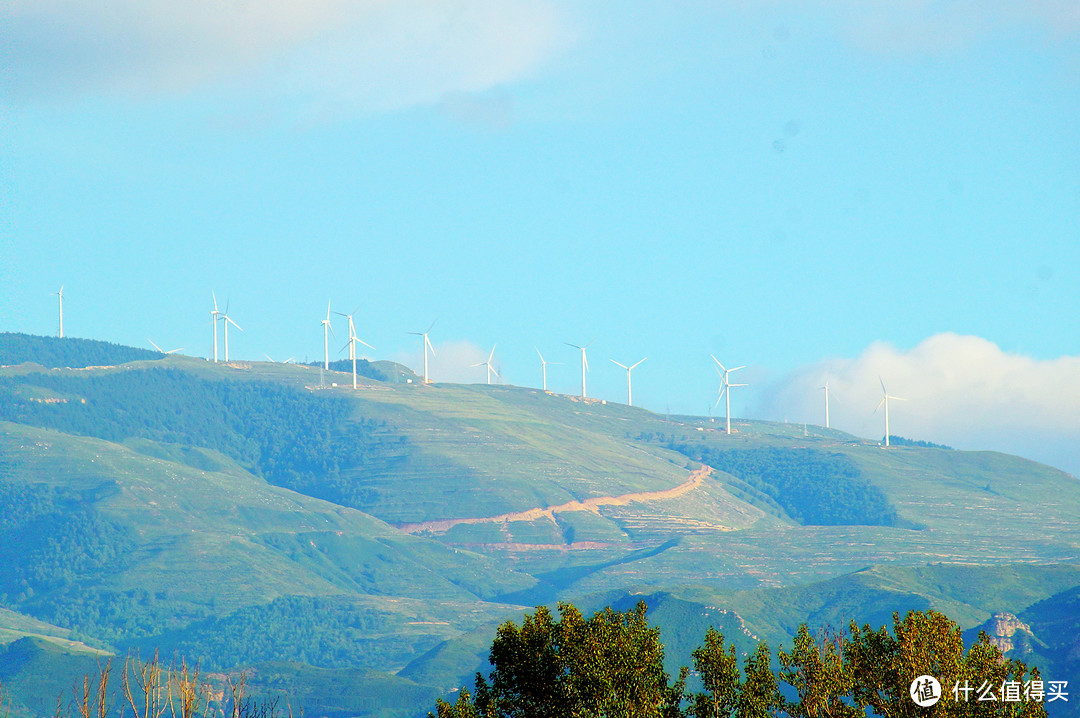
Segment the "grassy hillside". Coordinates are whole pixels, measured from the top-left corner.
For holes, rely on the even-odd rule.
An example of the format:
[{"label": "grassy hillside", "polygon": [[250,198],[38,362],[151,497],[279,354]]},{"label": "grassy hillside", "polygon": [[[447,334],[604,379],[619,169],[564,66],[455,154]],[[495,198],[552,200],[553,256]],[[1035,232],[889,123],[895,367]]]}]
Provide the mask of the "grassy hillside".
[{"label": "grassy hillside", "polygon": [[[219,364],[174,356],[98,370],[0,368],[0,607],[0,638],[20,644],[20,677],[55,661],[59,675],[98,649],[179,651],[217,671],[255,668],[267,690],[283,685],[334,715],[416,716],[403,705],[456,686],[483,662],[495,625],[536,605],[571,598],[589,608],[648,599],[676,661],[714,624],[746,650],[757,640],[786,641],[798,623],[888,622],[893,611],[935,607],[971,629],[1002,609],[1023,616],[1042,633],[1064,632],[1080,578],[1080,482],[1062,472],[1011,456],[916,446],[883,447],[829,429],[737,420],[731,437],[705,418],[658,416],[637,408],[507,386],[421,385],[386,367],[386,381],[366,376],[354,392],[350,375],[291,364],[236,362]],[[1072,644],[1046,642],[1046,657],[1071,670]]]}]

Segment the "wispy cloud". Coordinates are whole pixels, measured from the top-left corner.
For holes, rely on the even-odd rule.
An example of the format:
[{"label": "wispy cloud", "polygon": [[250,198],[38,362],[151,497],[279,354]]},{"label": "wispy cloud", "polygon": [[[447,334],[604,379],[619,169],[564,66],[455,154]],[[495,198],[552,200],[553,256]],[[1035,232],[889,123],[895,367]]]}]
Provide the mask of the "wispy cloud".
[{"label": "wispy cloud", "polygon": [[863,51],[874,54],[938,54],[962,49],[1012,33],[1037,34],[1047,39],[1059,39],[1080,34],[1080,5],[1072,0],[912,0],[727,0],[727,8],[751,15],[763,13],[780,22],[786,36],[786,23],[802,15],[812,21],[808,24],[824,29]]},{"label": "wispy cloud", "polygon": [[[472,366],[488,359],[490,348],[485,350],[468,341],[451,341],[434,344],[435,356],[429,355],[429,376],[433,382],[470,383],[483,383],[486,379],[485,368]],[[422,377],[424,360],[418,345],[417,351],[400,353],[392,359],[411,368]],[[498,356],[496,356],[492,366],[501,373]]]},{"label": "wispy cloud", "polygon": [[1043,360],[1007,353],[991,342],[978,337],[944,333],[929,338],[908,352],[876,342],[855,359],[831,359],[801,368],[765,393],[759,411],[762,416],[824,424],[824,395],[819,388],[828,380],[832,397],[831,412],[832,426],[871,438],[884,435],[882,412],[873,413],[881,398],[880,376],[891,395],[905,398],[904,402],[890,402],[891,433],[971,449],[995,449],[1038,459],[1080,475],[1080,355]]},{"label": "wispy cloud", "polygon": [[311,103],[368,110],[384,110],[436,102],[449,93],[481,92],[526,77],[573,39],[560,12],[547,0],[397,0],[393,2],[333,0],[184,0],[12,0],[5,5],[5,84],[19,96],[109,93],[136,96],[178,93],[238,81],[272,94],[308,99]]}]

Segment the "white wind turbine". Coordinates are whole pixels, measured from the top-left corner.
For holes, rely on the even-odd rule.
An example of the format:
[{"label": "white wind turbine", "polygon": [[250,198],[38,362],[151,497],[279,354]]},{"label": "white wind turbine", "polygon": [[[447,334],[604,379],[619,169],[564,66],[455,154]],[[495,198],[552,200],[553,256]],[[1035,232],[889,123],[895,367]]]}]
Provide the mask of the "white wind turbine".
[{"label": "white wind turbine", "polygon": [[825,409],[825,428],[831,428],[830,423],[830,403],[829,382],[827,379],[823,386],[818,389],[824,391]]},{"label": "white wind turbine", "polygon": [[[731,433],[730,392],[731,388],[747,386],[747,384],[731,384],[729,378],[730,373],[745,368],[745,365],[736,367],[729,370],[714,356],[712,356],[713,361],[719,366],[717,372],[721,377],[721,386],[719,395],[715,405],[719,404],[721,398],[725,399],[726,432],[729,436]],[[723,370],[722,375],[719,370]]]},{"label": "white wind turbine", "polygon": [[225,311],[220,313],[220,318],[224,323],[224,361],[229,362],[229,354],[228,327],[230,323],[241,331],[245,331],[229,317],[227,312],[228,308],[228,303]]},{"label": "white wind turbine", "polygon": [[221,315],[216,302],[216,295],[212,290],[213,308],[211,311],[213,331],[214,336],[213,341],[213,360],[216,364],[218,361],[218,341],[217,324]]},{"label": "white wind turbine", "polygon": [[583,399],[587,398],[586,383],[586,373],[589,369],[586,354],[586,349],[596,340],[594,339],[584,346],[580,346],[569,343],[566,343],[567,345],[580,350],[581,354],[582,370],[582,389],[581,396]]},{"label": "white wind turbine", "polygon": [[491,376],[493,372],[498,379],[499,375],[498,372],[492,367],[492,362],[496,344],[495,346],[494,343],[492,349],[486,361],[471,365],[471,367],[485,366],[487,371],[487,384],[491,385]]},{"label": "white wind turbine", "polygon": [[883,393],[883,397],[881,401],[875,409],[874,413],[884,406],[885,432],[885,446],[890,447],[889,410],[889,400],[905,401],[906,399],[889,395],[880,376],[879,377],[879,382],[881,385]]},{"label": "white wind turbine", "polygon": [[430,350],[432,356],[435,356],[435,351],[429,340],[428,335],[438,320],[434,320],[426,332],[408,332],[408,334],[422,336],[423,340],[424,360],[424,372],[423,381],[425,385],[430,383],[428,365],[428,350]]},{"label": "white wind turbine", "polygon": [[356,343],[358,342],[366,346],[374,351],[374,347],[359,339],[355,332],[354,317],[355,312],[359,309],[359,307],[351,314],[346,314],[339,312],[334,312],[340,315],[347,317],[348,321],[349,338],[347,345],[349,348],[352,365],[352,386],[354,390],[357,388],[356,358]]},{"label": "white wind turbine", "polygon": [[328,370],[329,366],[329,358],[328,343],[329,337],[333,332],[330,319],[331,309],[331,300],[328,300],[327,314],[325,319],[320,321],[324,329],[324,370]]},{"label": "white wind turbine", "polygon": [[59,325],[58,338],[64,338],[63,309],[63,293],[64,287],[62,285],[57,293],[55,293],[58,298],[59,320]]},{"label": "white wind turbine", "polygon": [[632,406],[631,371],[647,359],[647,357],[630,366],[627,366],[612,359],[612,362],[626,370],[627,378],[627,390],[628,400],[627,402],[628,406]]},{"label": "white wind turbine", "polygon": [[545,392],[547,391],[546,380],[546,368],[548,364],[561,365],[561,362],[550,362],[545,360],[540,352],[536,349],[542,365],[542,387]]},{"label": "white wind turbine", "polygon": [[179,348],[167,351],[162,350],[156,343],[152,340],[148,338],[148,342],[160,353],[164,355],[172,354],[183,350],[183,348]]}]

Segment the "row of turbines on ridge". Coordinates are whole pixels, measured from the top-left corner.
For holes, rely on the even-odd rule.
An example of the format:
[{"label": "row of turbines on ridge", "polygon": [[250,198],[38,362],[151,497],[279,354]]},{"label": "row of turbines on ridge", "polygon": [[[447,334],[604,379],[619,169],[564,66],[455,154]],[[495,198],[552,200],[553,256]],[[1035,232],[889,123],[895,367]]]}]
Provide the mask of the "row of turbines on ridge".
[{"label": "row of turbines on ridge", "polygon": [[[362,344],[375,352],[375,348],[357,337],[354,320],[355,311],[348,314],[331,310],[331,304],[328,300],[326,317],[321,320],[324,336],[324,369],[329,370],[329,337],[334,334],[330,315],[335,314],[347,318],[349,335],[347,345],[352,366],[352,388],[357,389],[356,344]],[[224,311],[219,310],[216,294],[212,292],[213,308],[210,312],[213,329],[213,363],[219,362],[218,323],[223,323],[224,362],[229,362],[229,324],[233,325],[238,331],[244,331],[228,314],[228,302]],[[730,404],[731,388],[749,386],[744,383],[731,383],[729,374],[747,367],[743,365],[728,369],[714,356],[710,354],[720,379],[719,393],[713,408],[719,405],[721,400],[725,401],[726,434],[732,434]],[[424,367],[423,372],[423,384],[430,385],[428,353],[435,356],[435,350],[428,337],[436,322],[432,322],[425,332],[406,332],[422,338]],[[900,401],[905,399],[888,394],[883,379],[879,378],[883,397],[873,412],[883,408],[885,428],[885,446],[890,446],[889,411],[889,400]],[[593,342],[584,345],[566,344],[580,351],[581,365],[581,399],[587,398],[586,376],[589,369],[586,351]],[[646,357],[631,365],[625,365],[613,359],[609,360],[626,371],[627,387],[627,405],[632,406],[632,371],[645,361]],[[491,385],[492,374],[499,379],[499,374],[492,364],[495,348],[494,344],[488,358],[484,361],[469,366],[486,368],[486,384]],[[63,285],[54,295],[58,297],[59,322],[58,337],[64,338],[63,305]],[[830,428],[830,398],[829,381],[820,388],[824,393],[825,415],[825,428]],[[537,348],[542,370],[542,390],[547,392],[547,366],[562,363],[547,361]],[[182,347],[166,351],[149,339],[151,345],[164,355],[183,351]]]}]

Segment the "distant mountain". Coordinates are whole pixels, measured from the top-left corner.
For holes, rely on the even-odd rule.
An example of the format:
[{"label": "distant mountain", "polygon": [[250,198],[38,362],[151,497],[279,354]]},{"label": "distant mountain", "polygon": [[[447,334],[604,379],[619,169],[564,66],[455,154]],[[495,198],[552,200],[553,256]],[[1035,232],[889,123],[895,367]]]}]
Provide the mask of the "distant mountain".
[{"label": "distant mountain", "polygon": [[253,670],[251,686],[283,686],[323,716],[422,716],[437,693],[455,688],[482,666],[496,625],[542,603],[573,599],[584,607],[628,606],[645,596],[670,646],[669,661],[683,664],[707,624],[720,628],[744,651],[760,640],[788,641],[799,623],[889,622],[893,612],[935,607],[971,630],[1003,611],[1030,627],[1032,654],[1057,671],[1076,670],[1074,646],[1067,641],[1080,585],[1080,482],[1063,472],[1012,456],[914,446],[885,447],[830,429],[736,420],[730,437],[705,417],[660,417],[642,409],[511,386],[423,384],[397,365],[373,361],[354,392],[350,374],[304,365],[262,362],[217,363],[157,353],[125,363],[73,354],[63,361],[19,335],[2,335],[22,347],[19,366],[0,369],[0,642],[11,652],[0,676],[18,699],[14,716],[31,715],[56,685],[41,680],[51,663],[65,681],[98,652],[176,651],[214,671]]}]

